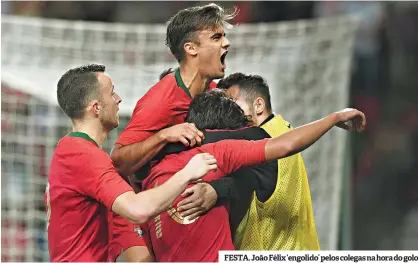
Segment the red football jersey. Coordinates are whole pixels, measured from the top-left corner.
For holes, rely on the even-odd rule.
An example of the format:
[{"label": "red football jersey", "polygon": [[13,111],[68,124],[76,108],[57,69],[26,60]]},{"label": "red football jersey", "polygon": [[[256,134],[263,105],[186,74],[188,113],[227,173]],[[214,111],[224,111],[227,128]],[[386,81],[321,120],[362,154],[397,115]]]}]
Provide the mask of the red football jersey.
[{"label": "red football jersey", "polygon": [[217,83],[213,81],[209,84],[208,90],[212,90],[216,88],[217,87]]},{"label": "red football jersey", "polygon": [[109,244],[108,259],[109,262],[115,262],[117,257],[124,251],[131,247],[138,246],[146,246],[146,244],[142,236],[143,236],[142,231],[139,225],[135,225],[124,218],[114,213],[109,213],[109,222],[112,222],[112,226],[110,226],[110,234],[109,238],[110,240]]},{"label": "red football jersey", "polygon": [[[173,73],[169,74],[152,87],[137,103],[129,123],[116,142],[116,144],[127,145],[145,140],[162,129],[178,124],[184,123],[192,98],[190,92],[183,82],[178,69]],[[133,229],[138,229],[134,225],[118,215],[114,214],[109,217],[109,224],[111,225],[110,234],[109,256],[112,261],[119,255],[121,251],[133,246],[145,246],[142,238],[138,238],[138,234],[134,233]],[[217,83],[212,81],[209,85],[208,90],[216,88]]]},{"label": "red football jersey", "polygon": [[116,142],[116,144],[127,145],[138,142],[143,141],[162,129],[178,124],[183,123],[188,111],[190,103],[192,99],[189,91],[185,86],[181,78],[178,69],[173,73],[169,74],[151,88],[137,103],[129,123]]},{"label": "red football jersey", "polygon": [[114,201],[119,195],[133,190],[119,175],[116,171],[109,156],[86,134],[76,132],[64,137],[59,141],[52,158],[45,197],[48,221],[48,244],[51,261],[105,262],[108,258],[108,229],[107,218]]},{"label": "red football jersey", "polygon": [[[214,262],[218,260],[218,254],[219,250],[234,250],[230,231],[229,218],[227,210],[224,206],[218,206],[213,208],[206,214],[191,222],[180,216],[176,209],[177,203],[184,198],[180,197],[174,201],[172,205],[168,210],[142,226],[146,239],[152,246],[156,261],[165,262],[191,261],[198,262]],[[143,181],[143,189],[150,189],[167,181],[170,177],[183,168],[194,155],[198,153],[206,152],[211,154],[216,158],[218,167],[217,171],[211,171],[201,179],[207,181],[211,181],[222,177],[240,168],[241,167],[260,163],[265,161],[265,145],[267,140],[254,141],[236,140],[225,140],[219,142],[208,144],[183,152],[166,156],[161,162],[151,169],[150,175]]]}]

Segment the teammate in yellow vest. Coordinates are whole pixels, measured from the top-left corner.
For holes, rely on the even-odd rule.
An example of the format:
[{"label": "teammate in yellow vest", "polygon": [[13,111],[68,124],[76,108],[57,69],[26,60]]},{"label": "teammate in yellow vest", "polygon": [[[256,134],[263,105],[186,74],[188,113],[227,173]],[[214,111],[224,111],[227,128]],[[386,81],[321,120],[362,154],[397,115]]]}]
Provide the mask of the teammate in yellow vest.
[{"label": "teammate in yellow vest", "polygon": [[[300,153],[283,159],[278,160],[278,178],[274,192],[268,200],[264,202],[259,201],[254,193],[250,207],[236,230],[234,241],[236,249],[243,250],[320,250],[314,219],[310,191],[304,163]],[[247,75],[240,73],[235,73],[222,80],[218,83],[218,88],[224,89],[236,102],[243,110],[245,114],[251,118],[255,125],[262,127],[271,137],[277,137],[292,129],[291,125],[279,115],[274,115],[272,111],[269,88],[266,82],[260,75]]]},{"label": "teammate in yellow vest", "polygon": [[[226,178],[206,184],[199,184],[191,188],[191,195],[179,203],[179,211],[184,209],[184,216],[195,217],[210,209],[216,203],[221,204],[227,202],[231,204],[230,218],[231,228],[234,233],[234,241],[236,249],[243,250],[319,250],[319,244],[314,221],[309,187],[304,164],[301,155],[297,154],[287,158],[279,160],[276,164],[276,169],[268,169],[258,170],[258,182],[249,181],[253,176],[246,177],[249,182],[241,183],[245,180],[235,180],[233,175],[230,181]],[[279,115],[275,117],[272,112],[268,85],[262,77],[254,75],[245,75],[240,72],[229,76],[218,83],[218,88],[225,90],[241,107],[246,115],[252,119],[254,126],[260,126],[272,137],[276,137],[290,130],[292,126]],[[246,202],[247,195],[252,199]],[[266,196],[263,191],[270,194]],[[236,173],[247,173],[242,171]]]}]

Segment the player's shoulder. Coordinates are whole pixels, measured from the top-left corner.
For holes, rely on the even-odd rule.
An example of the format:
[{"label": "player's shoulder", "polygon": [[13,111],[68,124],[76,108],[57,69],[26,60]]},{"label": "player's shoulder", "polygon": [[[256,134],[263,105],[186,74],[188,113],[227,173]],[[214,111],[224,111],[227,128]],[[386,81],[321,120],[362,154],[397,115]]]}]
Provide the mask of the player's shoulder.
[{"label": "player's shoulder", "polygon": [[247,127],[243,128],[234,130],[206,130],[205,133],[205,138],[206,136],[205,142],[207,143],[219,141],[223,139],[242,140],[258,140],[266,138],[270,138],[269,134],[263,129],[259,127]]},{"label": "player's shoulder", "polygon": [[242,131],[244,134],[246,140],[259,140],[267,138],[271,138],[271,137],[265,130],[260,127],[256,127],[256,126],[254,127],[250,127],[242,130]]},{"label": "player's shoulder", "polygon": [[293,129],[290,123],[284,119],[281,115],[277,115],[273,117],[275,118],[270,119],[269,121],[262,125],[262,128],[269,134],[273,137],[276,137],[292,129]]},{"label": "player's shoulder", "polygon": [[107,159],[111,160],[109,156],[100,148],[93,141],[89,141],[83,138],[70,136],[66,135],[58,143],[55,152],[56,154],[63,155],[69,157],[76,157],[77,160],[85,162],[88,162],[100,159],[101,160]]}]

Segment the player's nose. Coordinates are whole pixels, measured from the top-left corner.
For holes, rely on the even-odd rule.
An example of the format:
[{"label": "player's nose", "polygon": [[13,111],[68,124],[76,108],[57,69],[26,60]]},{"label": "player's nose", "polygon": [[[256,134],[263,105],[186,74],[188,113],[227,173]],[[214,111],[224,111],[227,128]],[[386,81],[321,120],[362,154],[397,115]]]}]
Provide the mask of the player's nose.
[{"label": "player's nose", "polygon": [[223,48],[228,49],[229,48],[231,44],[228,38],[224,37],[224,42],[223,40],[222,46]]},{"label": "player's nose", "polygon": [[117,94],[115,94],[116,96],[116,103],[119,104],[123,101],[122,100],[121,97]]}]

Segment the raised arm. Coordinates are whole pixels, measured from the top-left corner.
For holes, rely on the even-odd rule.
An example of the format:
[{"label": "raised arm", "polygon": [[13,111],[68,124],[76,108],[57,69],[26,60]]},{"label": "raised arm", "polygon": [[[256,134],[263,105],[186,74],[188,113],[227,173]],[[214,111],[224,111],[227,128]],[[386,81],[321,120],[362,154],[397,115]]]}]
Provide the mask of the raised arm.
[{"label": "raised arm", "polygon": [[297,128],[282,135],[268,140],[265,146],[265,160],[273,160],[287,157],[302,151],[309,147],[314,143],[334,126],[349,130],[360,132],[364,130],[366,126],[366,119],[363,113],[355,109],[347,109],[333,113],[322,119]]},{"label": "raised arm", "polygon": [[348,109],[333,113],[322,119],[297,128],[275,138],[253,141],[237,140],[227,140],[205,146],[211,148],[211,153],[213,153],[218,162],[219,169],[225,174],[229,174],[244,166],[255,165],[266,161],[275,160],[287,157],[302,151],[310,146],[315,142],[334,126],[349,130],[355,130],[361,132],[366,127],[366,120],[363,113],[354,109]]},{"label": "raised arm", "polygon": [[[257,164],[267,160],[275,160],[295,154],[302,151],[310,146],[335,125],[343,129],[360,131],[364,130],[366,124],[366,120],[363,113],[354,109],[346,109],[339,112],[334,113],[318,121],[299,127],[280,136],[272,139],[268,139],[266,143],[259,141],[238,141],[230,140],[213,144],[213,149],[216,157],[220,162],[220,168],[226,175],[244,166]],[[246,186],[245,181],[250,181],[239,173],[234,178],[228,177],[217,180],[204,185],[197,185],[185,191],[184,196],[191,195],[180,202],[178,210],[183,211],[182,216],[189,216],[196,217],[210,209],[218,199],[230,199],[239,198],[237,190],[244,191]],[[242,183],[241,187],[237,182]]]}]

